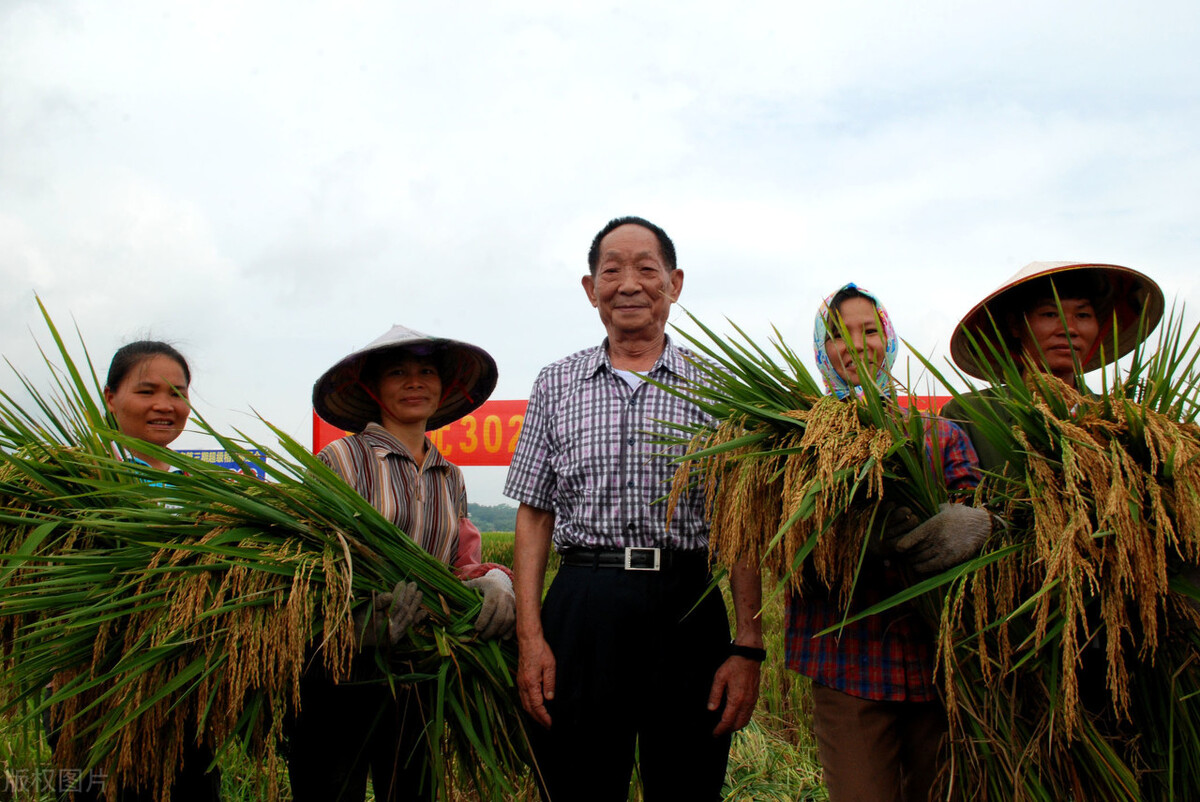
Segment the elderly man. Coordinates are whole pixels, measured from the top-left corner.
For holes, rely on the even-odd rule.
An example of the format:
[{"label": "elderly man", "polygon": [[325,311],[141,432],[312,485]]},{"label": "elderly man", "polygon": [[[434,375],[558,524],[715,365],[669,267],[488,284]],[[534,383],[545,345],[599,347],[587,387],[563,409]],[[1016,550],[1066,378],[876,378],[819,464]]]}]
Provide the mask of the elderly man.
[{"label": "elderly man", "polygon": [[[762,650],[760,577],[755,566],[739,566],[730,573],[738,636],[732,644],[721,594],[705,592],[710,582],[702,493],[698,489],[682,498],[668,528],[665,504],[652,503],[666,492],[673,468],[655,436],[669,430],[662,421],[693,423],[706,419],[697,407],[643,380],[644,375],[661,384],[688,385],[702,380],[689,355],[664,333],[669,311],[684,285],[672,242],[661,228],[639,217],[614,219],[593,238],[582,287],[608,333],[604,343],[546,366],[535,383],[504,493],[520,503],[516,526],[515,563],[519,653],[518,684],[523,707],[536,724],[530,728],[543,796],[552,800],[626,800],[636,747],[646,800],[719,800],[732,732],[748,724],[757,698]],[[561,556],[561,568],[542,605],[543,580],[551,541]]]}]

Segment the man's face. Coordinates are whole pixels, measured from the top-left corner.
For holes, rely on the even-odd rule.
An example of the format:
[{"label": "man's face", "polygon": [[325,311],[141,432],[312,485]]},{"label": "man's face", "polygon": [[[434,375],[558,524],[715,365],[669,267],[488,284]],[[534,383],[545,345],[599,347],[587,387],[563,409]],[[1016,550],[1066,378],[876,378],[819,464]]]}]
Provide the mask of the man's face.
[{"label": "man's face", "polygon": [[663,260],[659,243],[652,231],[635,224],[626,224],[614,229],[601,240],[596,274],[583,276],[583,285],[590,301],[599,311],[601,320],[610,336],[617,334],[631,335],[640,334],[661,335],[665,330],[670,307],[677,299],[682,287],[683,273],[680,269],[669,270]]},{"label": "man's face", "polygon": [[1044,364],[1046,371],[1066,381],[1070,381],[1074,372],[1073,354],[1082,363],[1086,360],[1099,334],[1099,322],[1090,300],[1061,298],[1062,313],[1066,324],[1065,329],[1054,299],[1050,298],[1037,301],[1026,312],[1024,324],[1015,332],[1021,341],[1022,350],[1036,361],[1040,360],[1039,351],[1044,355]]}]

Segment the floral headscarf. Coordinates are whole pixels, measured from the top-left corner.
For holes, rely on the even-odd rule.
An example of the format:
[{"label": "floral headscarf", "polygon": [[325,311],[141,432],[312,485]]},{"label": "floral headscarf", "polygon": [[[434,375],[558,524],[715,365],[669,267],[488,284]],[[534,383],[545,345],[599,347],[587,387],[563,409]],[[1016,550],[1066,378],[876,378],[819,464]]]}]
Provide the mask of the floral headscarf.
[{"label": "floral headscarf", "polygon": [[885,350],[883,362],[878,368],[874,381],[883,391],[887,391],[890,373],[896,359],[898,350],[898,339],[888,313],[876,296],[869,291],[852,283],[848,283],[824,299],[817,312],[814,328],[814,348],[817,365],[828,391],[843,399],[852,393],[859,395],[863,392],[861,386],[851,386],[837,373],[826,352],[825,343],[830,337],[826,321],[830,314],[829,305],[838,292],[848,289],[855,289],[874,304],[882,326],[885,340]]}]

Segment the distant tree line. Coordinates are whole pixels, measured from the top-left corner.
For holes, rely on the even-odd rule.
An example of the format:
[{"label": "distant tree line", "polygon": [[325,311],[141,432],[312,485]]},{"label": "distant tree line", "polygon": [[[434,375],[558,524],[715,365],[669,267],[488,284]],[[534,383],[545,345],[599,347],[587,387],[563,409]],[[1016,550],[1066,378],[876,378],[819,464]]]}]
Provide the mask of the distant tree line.
[{"label": "distant tree line", "polygon": [[491,506],[468,503],[468,509],[471,520],[478,527],[481,532],[511,532],[515,530],[515,523],[517,508],[511,505],[503,504]]}]

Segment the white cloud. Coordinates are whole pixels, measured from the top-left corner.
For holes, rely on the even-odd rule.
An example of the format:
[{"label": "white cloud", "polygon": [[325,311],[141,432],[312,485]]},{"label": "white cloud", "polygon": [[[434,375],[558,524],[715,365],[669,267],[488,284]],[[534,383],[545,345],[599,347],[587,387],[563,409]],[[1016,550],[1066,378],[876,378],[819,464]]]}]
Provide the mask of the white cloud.
[{"label": "white cloud", "polygon": [[227,2],[184,5],[143,2],[6,3],[0,9],[0,277],[5,278],[3,352],[25,365],[34,357],[27,328],[41,329],[31,294],[41,292],[60,322],[74,315],[97,355],[146,332],[182,342],[196,365],[198,403],[219,423],[242,425],[249,406],[306,439],[311,382],[336,359],[398,322],[486,345],[501,363],[500,397],[523,397],[539,365],[603,336],[578,284],[591,235],[610,217],[635,212],[663,224],[676,240],[687,276],[683,305],[719,325],[727,315],[761,337],[773,322],[804,353],[818,299],[851,278],[878,292],[913,345],[943,355],[951,327],[973,302],[1028,260],[1081,257],[1130,264],[1160,280],[1169,296],[1194,294],[1200,173],[1195,87],[1200,83],[1200,7],[1192,3],[892,3],[604,4],[451,4]]}]

